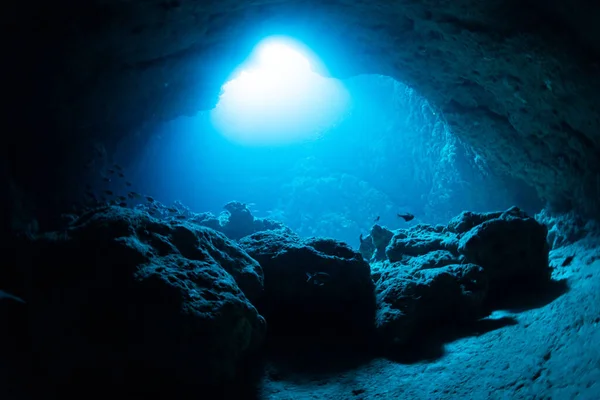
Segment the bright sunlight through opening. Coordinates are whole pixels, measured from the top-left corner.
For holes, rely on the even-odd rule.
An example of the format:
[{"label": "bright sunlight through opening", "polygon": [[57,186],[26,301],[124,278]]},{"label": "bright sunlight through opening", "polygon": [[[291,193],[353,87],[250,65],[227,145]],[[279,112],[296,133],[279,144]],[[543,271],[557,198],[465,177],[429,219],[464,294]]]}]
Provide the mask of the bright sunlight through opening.
[{"label": "bright sunlight through opening", "polygon": [[349,101],[348,93],[340,81],[324,77],[314,72],[311,68],[310,57],[291,41],[282,39],[271,39],[258,45],[250,59],[242,68],[238,75],[223,86],[222,94],[216,107],[211,113],[212,121],[215,127],[230,140],[245,145],[279,145],[318,139],[324,132],[334,126],[343,116]]}]

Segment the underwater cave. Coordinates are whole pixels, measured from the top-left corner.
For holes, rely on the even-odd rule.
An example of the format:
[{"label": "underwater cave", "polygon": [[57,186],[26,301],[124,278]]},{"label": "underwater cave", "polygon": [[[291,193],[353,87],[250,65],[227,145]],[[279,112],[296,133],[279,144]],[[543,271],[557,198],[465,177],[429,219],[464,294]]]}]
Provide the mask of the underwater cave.
[{"label": "underwater cave", "polygon": [[8,399],[55,397],[123,392],[133,396],[159,393],[176,398],[243,399],[453,399],[528,398],[551,399],[600,399],[600,330],[600,33],[595,24],[600,7],[583,1],[382,1],[362,2],[330,1],[222,2],[114,0],[13,5],[4,24],[13,34],[6,51],[22,55],[9,61],[6,97],[11,99],[3,154],[2,241],[8,258],[0,269],[0,319],[5,328],[0,354],[0,394]]}]

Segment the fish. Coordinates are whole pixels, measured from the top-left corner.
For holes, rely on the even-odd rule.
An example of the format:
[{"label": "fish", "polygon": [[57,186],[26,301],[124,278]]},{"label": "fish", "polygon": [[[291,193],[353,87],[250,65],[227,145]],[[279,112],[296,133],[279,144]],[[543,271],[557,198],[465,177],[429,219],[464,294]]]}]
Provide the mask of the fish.
[{"label": "fish", "polygon": [[175,218],[181,220],[186,219],[186,216],[184,215],[180,215],[182,214],[175,216]]},{"label": "fish", "polygon": [[405,222],[408,222],[414,219],[415,217],[414,215],[410,213],[406,213],[400,214],[398,212],[397,216],[405,220]]},{"label": "fish", "polygon": [[146,200],[151,203],[153,203],[155,201],[154,198],[153,198],[150,196],[146,196]]},{"label": "fish", "polygon": [[132,185],[132,183],[127,181],[126,183],[125,181],[126,186],[131,187]]},{"label": "fish", "polygon": [[115,170],[113,169],[108,169],[107,172],[111,174],[114,174],[115,172]]},{"label": "fish", "polygon": [[127,203],[125,202],[120,202],[118,205],[121,207],[127,207]]},{"label": "fish", "polygon": [[380,216],[377,216],[374,220],[374,222],[378,222],[380,220]]},{"label": "fish", "polygon": [[104,193],[106,193],[108,195],[112,195],[114,194],[113,191],[109,190],[105,190]]},{"label": "fish", "polygon": [[359,237],[360,244],[361,243],[363,243],[364,239],[362,232]]},{"label": "fish", "polygon": [[108,177],[103,177],[103,181],[107,182],[111,182],[111,179]]},{"label": "fish", "polygon": [[329,280],[330,282],[331,277],[328,273],[322,272],[310,273],[306,273],[307,278],[306,282],[311,283],[316,286],[324,286]]},{"label": "fish", "polygon": [[118,199],[122,201],[126,201],[127,199],[127,197],[120,195],[116,197],[118,198]]},{"label": "fish", "polygon": [[118,175],[120,178],[124,178],[124,174],[121,172],[119,172]]},{"label": "fish", "polygon": [[115,163],[113,166],[114,166],[114,168],[120,171],[124,170],[123,169],[120,165]]},{"label": "fish", "polygon": [[168,207],[167,210],[172,213],[177,213],[179,212],[176,208],[172,207]]}]

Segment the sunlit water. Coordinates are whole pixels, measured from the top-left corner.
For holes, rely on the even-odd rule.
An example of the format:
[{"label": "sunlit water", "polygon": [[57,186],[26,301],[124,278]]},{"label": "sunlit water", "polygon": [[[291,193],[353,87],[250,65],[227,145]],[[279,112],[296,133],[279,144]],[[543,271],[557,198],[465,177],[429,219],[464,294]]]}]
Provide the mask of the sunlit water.
[{"label": "sunlit water", "polygon": [[259,46],[249,61],[234,78],[225,84],[218,104],[210,115],[215,128],[231,141],[246,145],[275,145],[295,143],[315,139],[342,118],[349,102],[349,94],[340,81],[323,77],[312,70],[310,62],[301,52],[285,42],[269,41]]}]

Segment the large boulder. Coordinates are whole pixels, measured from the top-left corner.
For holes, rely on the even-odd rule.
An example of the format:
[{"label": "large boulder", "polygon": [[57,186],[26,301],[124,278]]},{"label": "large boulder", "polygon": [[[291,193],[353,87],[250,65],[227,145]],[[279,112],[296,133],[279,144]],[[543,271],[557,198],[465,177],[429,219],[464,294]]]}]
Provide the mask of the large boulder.
[{"label": "large boulder", "polygon": [[450,221],[448,226],[417,225],[410,228],[395,231],[386,248],[387,260],[373,264],[373,276],[375,280],[378,305],[376,325],[383,344],[404,344],[424,329],[450,323],[454,324],[476,319],[488,312],[495,302],[519,289],[531,290],[534,286],[549,282],[551,270],[548,261],[549,248],[546,240],[547,228],[514,206],[503,212],[483,213],[465,212]]},{"label": "large boulder", "polygon": [[115,207],[106,207],[86,213],[63,231],[41,235],[28,244],[23,259],[28,264],[30,279],[27,297],[33,345],[40,359],[39,365],[50,382],[60,385],[82,382],[100,384],[104,378],[118,384],[128,384],[141,388],[160,382],[175,381],[181,384],[224,384],[234,379],[238,368],[262,343],[265,333],[265,321],[249,300],[262,295],[262,271],[258,263],[222,234],[211,229],[183,222],[164,223],[141,211]]},{"label": "large boulder", "polygon": [[458,251],[464,256],[466,261],[483,267],[490,280],[490,291],[508,291],[516,285],[522,286],[526,282],[532,286],[537,283],[545,283],[550,279],[551,271],[549,264],[549,246],[546,239],[548,231],[546,227],[533,218],[517,213],[511,209],[476,226],[461,236]]},{"label": "large boulder", "polygon": [[410,272],[394,264],[388,264],[379,271],[380,276],[377,282],[377,299],[378,305],[376,319],[377,331],[383,346],[396,345],[403,345],[415,338],[418,333],[451,324],[458,324],[472,321],[483,316],[485,312],[484,305],[488,287],[488,280],[483,268],[473,264],[451,265],[438,268]]},{"label": "large boulder", "polygon": [[316,238],[302,239],[296,235],[280,231],[268,231],[257,233],[242,239],[239,244],[262,265],[265,276],[265,295],[258,307],[269,323],[269,330],[275,334],[303,336],[303,340],[310,338],[318,340],[322,339],[361,336],[372,329],[375,306],[374,289],[370,274],[369,264],[346,244],[330,239]]},{"label": "large boulder", "polygon": [[235,201],[231,201],[224,206],[225,212],[220,217],[221,231],[226,234],[229,238],[237,240],[247,235],[254,233],[255,230],[254,225],[254,219],[255,219],[247,205],[243,203]]}]

